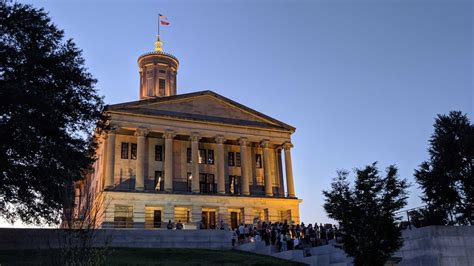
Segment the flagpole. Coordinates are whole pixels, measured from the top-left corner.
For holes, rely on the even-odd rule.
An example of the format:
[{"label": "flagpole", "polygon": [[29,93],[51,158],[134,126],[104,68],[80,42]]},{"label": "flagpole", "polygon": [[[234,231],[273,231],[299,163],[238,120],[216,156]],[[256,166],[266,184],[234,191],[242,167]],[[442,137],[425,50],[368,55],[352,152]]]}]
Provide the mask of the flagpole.
[{"label": "flagpole", "polygon": [[158,16],[158,35],[160,35],[160,13]]}]

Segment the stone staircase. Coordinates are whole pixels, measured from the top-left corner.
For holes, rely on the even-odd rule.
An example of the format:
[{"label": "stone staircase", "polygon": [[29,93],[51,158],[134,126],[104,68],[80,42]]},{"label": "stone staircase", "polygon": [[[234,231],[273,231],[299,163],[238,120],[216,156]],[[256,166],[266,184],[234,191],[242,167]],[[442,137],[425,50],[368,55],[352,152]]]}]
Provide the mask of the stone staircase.
[{"label": "stone staircase", "polygon": [[351,258],[347,257],[343,250],[335,247],[331,244],[323,246],[314,247],[309,250],[311,256],[305,257],[303,250],[291,250],[280,252],[276,252],[275,246],[266,246],[263,241],[256,242],[239,245],[235,249],[246,252],[249,252],[262,255],[267,255],[286,260],[304,263],[309,265],[326,266],[352,266],[353,262]]}]

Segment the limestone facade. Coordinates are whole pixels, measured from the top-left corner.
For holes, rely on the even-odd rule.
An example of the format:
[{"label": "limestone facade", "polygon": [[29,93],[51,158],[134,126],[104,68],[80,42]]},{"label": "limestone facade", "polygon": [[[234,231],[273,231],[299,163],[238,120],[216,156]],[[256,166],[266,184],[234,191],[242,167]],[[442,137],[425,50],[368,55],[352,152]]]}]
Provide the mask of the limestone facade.
[{"label": "limestone facade", "polygon": [[[93,173],[77,184],[75,216],[82,220],[87,214],[96,213],[94,221],[96,227],[128,227],[163,228],[168,221],[184,223],[186,228],[195,228],[199,223],[206,228],[216,228],[221,222],[230,227],[234,227],[240,223],[251,224],[258,220],[270,222],[285,221],[299,223],[299,205],[301,201],[295,195],[291,156],[291,135],[296,129],[211,91],[206,91],[176,95],[177,58],[163,52],[147,53],[139,58],[140,76],[140,101],[111,105],[106,110],[111,130],[101,136],[101,143],[96,152],[98,159],[95,164]],[[156,81],[161,77],[165,81]]]}]

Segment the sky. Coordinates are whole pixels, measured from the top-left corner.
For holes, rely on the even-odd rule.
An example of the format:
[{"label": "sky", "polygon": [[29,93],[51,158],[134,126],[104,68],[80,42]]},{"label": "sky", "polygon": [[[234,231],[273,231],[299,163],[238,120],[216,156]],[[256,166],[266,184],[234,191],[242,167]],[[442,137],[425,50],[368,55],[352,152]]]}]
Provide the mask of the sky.
[{"label": "sky", "polygon": [[428,142],[435,116],[456,109],[468,114],[472,123],[474,110],[473,79],[473,2],[466,0],[427,0],[345,1],[341,0],[325,1],[216,1],[20,1],[44,8],[49,13],[53,22],[82,49],[88,70],[98,79],[97,88],[107,104],[138,100],[139,82],[137,59],[140,55],[153,50],[157,27],[157,13],[165,14],[172,25],[160,28],[164,49],[181,60],[178,72],[178,94],[204,90],[210,90],[298,128],[292,139],[293,144],[292,155],[296,194],[303,200],[300,209],[301,220],[307,223],[330,221],[323,209],[324,199],[322,191],[330,188],[331,181],[339,169],[353,170],[377,161],[381,171],[393,163],[398,167],[400,177],[405,178],[412,184],[407,208],[421,206],[420,191],[413,177],[414,170],[427,157]]}]

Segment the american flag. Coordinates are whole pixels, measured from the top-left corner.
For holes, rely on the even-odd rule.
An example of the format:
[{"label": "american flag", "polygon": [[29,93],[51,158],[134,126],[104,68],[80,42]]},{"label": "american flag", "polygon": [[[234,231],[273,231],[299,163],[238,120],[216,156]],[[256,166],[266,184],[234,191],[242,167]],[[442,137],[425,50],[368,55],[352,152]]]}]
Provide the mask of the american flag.
[{"label": "american flag", "polygon": [[161,25],[170,25],[170,22],[169,22],[167,17],[161,14],[159,14],[160,22]]}]

